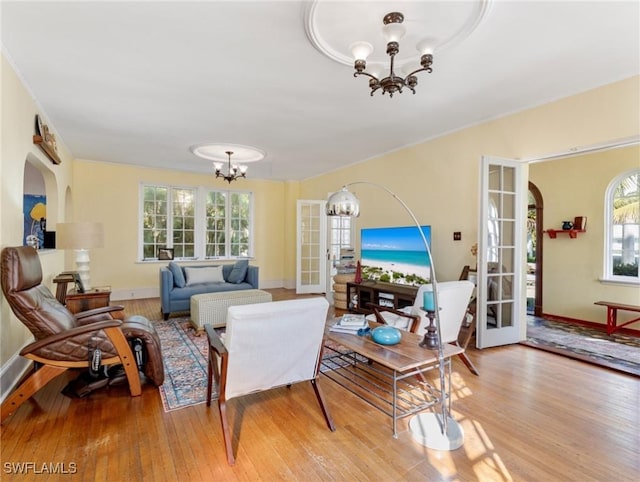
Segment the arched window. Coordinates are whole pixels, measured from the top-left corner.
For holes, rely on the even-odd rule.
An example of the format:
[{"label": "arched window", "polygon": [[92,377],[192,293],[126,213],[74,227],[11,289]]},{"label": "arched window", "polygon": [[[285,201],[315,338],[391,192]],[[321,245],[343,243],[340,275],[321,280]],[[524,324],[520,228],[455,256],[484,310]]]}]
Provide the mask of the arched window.
[{"label": "arched window", "polygon": [[605,245],[605,271],[604,276],[605,280],[640,283],[639,269],[640,249],[640,170],[634,170],[622,174],[613,180],[608,187],[605,202],[605,224],[606,228]]}]

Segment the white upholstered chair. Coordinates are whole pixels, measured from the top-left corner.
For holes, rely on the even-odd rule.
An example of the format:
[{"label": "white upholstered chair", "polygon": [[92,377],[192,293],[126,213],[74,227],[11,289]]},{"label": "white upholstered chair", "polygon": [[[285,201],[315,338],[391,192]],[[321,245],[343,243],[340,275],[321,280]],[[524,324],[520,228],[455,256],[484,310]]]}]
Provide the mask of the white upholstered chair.
[{"label": "white upholstered chair", "polygon": [[315,297],[267,303],[233,306],[228,309],[224,342],[210,325],[205,325],[209,343],[209,356],[207,406],[210,406],[213,387],[215,383],[228,463],[232,466],[235,462],[232,445],[232,436],[226,414],[226,402],[231,399],[252,393],[310,380],[329,429],[334,432],[335,428],[318,383],[319,369],[322,354],[324,333],[329,304],[325,298]]},{"label": "white upholstered chair", "polygon": [[[440,309],[440,326],[443,343],[457,343],[461,326],[467,315],[467,310],[474,288],[474,284],[466,279],[458,281],[437,282],[438,290],[438,302]],[[375,308],[375,314],[377,321],[382,322],[401,329],[423,335],[429,325],[429,319],[421,308],[423,304],[423,292],[433,290],[431,283],[420,286],[413,305],[400,311]],[[473,374],[479,374],[465,353],[460,353],[460,357]]]}]

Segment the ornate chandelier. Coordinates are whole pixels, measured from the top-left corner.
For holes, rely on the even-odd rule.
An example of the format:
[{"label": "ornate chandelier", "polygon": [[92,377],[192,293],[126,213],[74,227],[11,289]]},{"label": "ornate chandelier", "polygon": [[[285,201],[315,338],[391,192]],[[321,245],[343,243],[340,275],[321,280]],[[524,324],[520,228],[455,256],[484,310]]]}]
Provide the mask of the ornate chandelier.
[{"label": "ornate chandelier", "polygon": [[216,178],[221,177],[230,184],[232,181],[236,180],[241,177],[246,178],[247,166],[243,165],[238,166],[231,164],[231,156],[233,153],[233,151],[225,151],[228,157],[228,171],[225,176],[222,172],[223,163],[219,162],[213,162]]},{"label": "ornate chandelier", "polygon": [[402,93],[403,88],[408,87],[415,95],[415,90],[418,80],[416,74],[423,71],[432,72],[431,65],[433,61],[433,48],[431,39],[425,39],[419,42],[416,47],[421,54],[420,62],[421,68],[414,70],[404,77],[396,75],[394,68],[394,60],[399,51],[399,41],[404,35],[406,31],[403,25],[404,15],[399,12],[391,12],[383,17],[383,33],[387,43],[387,48],[386,52],[390,58],[389,75],[382,77],[380,72],[375,71],[376,66],[372,66],[366,72],[366,59],[373,51],[373,47],[369,42],[359,41],[352,44],[350,49],[355,59],[354,67],[356,71],[354,77],[364,75],[370,77],[369,86],[371,90],[371,97],[377,90],[382,89],[382,94],[388,93],[392,98],[395,92]]}]

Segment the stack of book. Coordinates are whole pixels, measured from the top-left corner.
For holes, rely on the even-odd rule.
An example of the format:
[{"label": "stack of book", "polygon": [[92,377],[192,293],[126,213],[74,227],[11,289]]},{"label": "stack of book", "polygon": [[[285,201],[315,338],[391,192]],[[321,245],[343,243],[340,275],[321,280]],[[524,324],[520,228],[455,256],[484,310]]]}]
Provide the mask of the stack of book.
[{"label": "stack of book", "polygon": [[369,326],[364,314],[345,314],[337,321],[330,327],[330,331],[339,333],[358,334],[358,330],[366,330]]}]

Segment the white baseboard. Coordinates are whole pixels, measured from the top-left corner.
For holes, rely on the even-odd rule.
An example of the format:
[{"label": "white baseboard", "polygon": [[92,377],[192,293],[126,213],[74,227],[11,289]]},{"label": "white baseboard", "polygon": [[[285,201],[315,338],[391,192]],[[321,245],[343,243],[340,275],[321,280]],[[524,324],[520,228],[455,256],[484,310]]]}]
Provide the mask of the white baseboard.
[{"label": "white baseboard", "polygon": [[156,288],[148,288],[116,289],[112,290],[110,301],[127,300],[138,299],[155,298],[159,298],[159,288],[155,287]]},{"label": "white baseboard", "polygon": [[[159,298],[159,288],[155,287],[148,287],[144,288],[129,288],[114,289],[112,290],[110,299],[111,301],[155,298]],[[278,288],[295,289],[296,285],[295,280],[291,281],[275,280],[262,280],[260,283],[260,289],[274,289]]]},{"label": "white baseboard", "polygon": [[264,280],[260,282],[260,284],[259,289],[271,289],[282,288],[284,285],[282,280],[268,280],[264,281]]},{"label": "white baseboard", "polygon": [[284,287],[286,289],[296,289],[296,280],[294,279],[290,279],[288,280],[284,280],[280,287]]},{"label": "white baseboard", "polygon": [[33,362],[22,357],[17,353],[10,358],[8,362],[4,364],[0,370],[0,403],[2,403],[13,390],[21,379],[30,368]]}]

